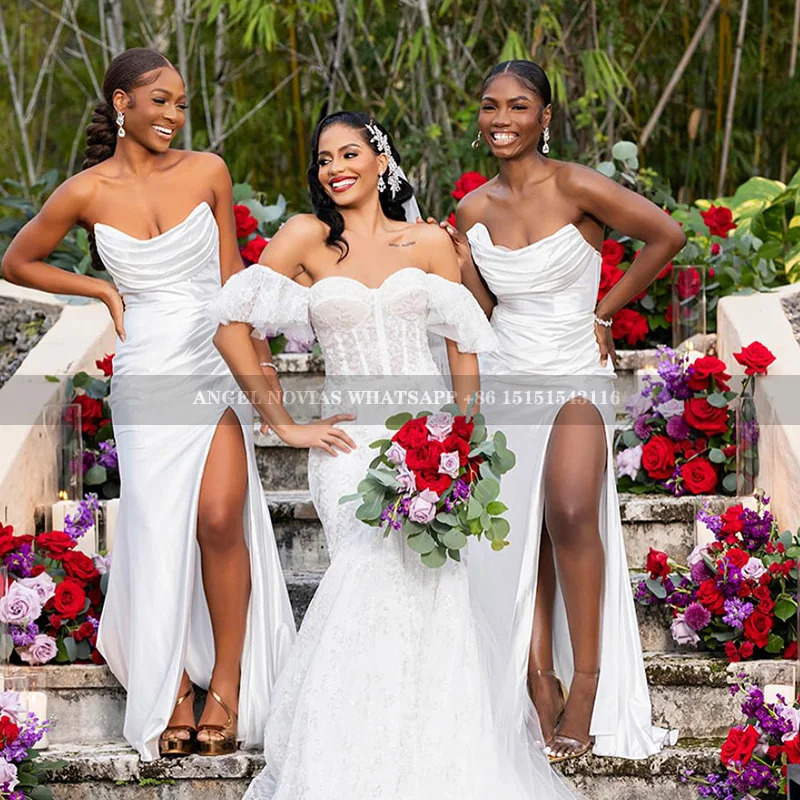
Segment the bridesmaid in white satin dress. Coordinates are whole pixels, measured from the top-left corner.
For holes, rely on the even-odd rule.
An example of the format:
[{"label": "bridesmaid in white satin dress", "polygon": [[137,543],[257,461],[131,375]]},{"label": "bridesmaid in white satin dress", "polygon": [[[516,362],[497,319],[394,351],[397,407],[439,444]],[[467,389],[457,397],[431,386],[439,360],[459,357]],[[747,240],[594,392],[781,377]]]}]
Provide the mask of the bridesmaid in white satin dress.
[{"label": "bridesmaid in white satin dress", "polygon": [[[53,292],[97,297],[109,307],[118,335],[111,403],[122,480],[120,510],[109,586],[97,645],[128,693],[124,734],[145,761],[162,755],[221,754],[234,751],[240,738],[248,748],[260,746],[274,681],[295,639],[295,628],[255,460],[252,407],[246,402],[230,406],[221,397],[238,394],[236,383],[213,344],[214,326],[204,310],[224,280],[242,267],[235,236],[231,182],[224,162],[215,155],[172,150],[169,143],[183,125],[186,94],[180,75],[162,54],[135,48],[115,58],[104,77],[104,96],[88,129],[85,170],[62,185],[12,243],[3,261],[3,275],[10,281]],[[108,268],[116,286],[98,278],[68,273],[43,262],[75,223],[89,228],[95,268]],[[192,683],[210,689],[198,729],[195,725]],[[277,386],[273,369],[264,368],[268,380]]]},{"label": "bridesmaid in white satin dress", "polygon": [[[446,224],[461,257],[462,278],[480,302],[500,341],[500,348],[480,361],[484,388],[495,389],[495,405],[489,421],[505,429],[518,464],[505,480],[502,499],[509,507],[511,548],[487,558],[479,547],[470,553],[471,585],[507,655],[507,686],[522,714],[529,693],[538,712],[552,761],[578,757],[594,746],[594,754],[642,759],[658,751],[669,736],[651,725],[651,708],[627,567],[612,459],[614,354],[609,325],[613,314],[646,288],[686,240],[679,226],[659,208],[589,168],[548,159],[551,88],[545,73],[530,61],[511,61],[492,68],[482,88],[476,147],[485,142],[499,161],[499,175],[461,200],[457,213],[457,231]],[[604,225],[646,243],[634,265],[596,307]],[[580,391],[588,400],[572,399]]]}]

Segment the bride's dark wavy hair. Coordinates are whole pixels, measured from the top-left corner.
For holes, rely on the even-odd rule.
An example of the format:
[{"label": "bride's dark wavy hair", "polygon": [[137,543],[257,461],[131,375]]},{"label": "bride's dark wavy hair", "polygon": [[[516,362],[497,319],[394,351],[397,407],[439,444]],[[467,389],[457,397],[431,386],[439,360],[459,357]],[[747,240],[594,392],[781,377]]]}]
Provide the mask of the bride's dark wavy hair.
[{"label": "bride's dark wavy hair", "polygon": [[[401,158],[389,134],[381,124],[368,115],[360,112],[340,111],[326,116],[319,121],[313,133],[311,143],[311,158],[308,169],[308,181],[312,208],[316,217],[330,227],[325,244],[338,248],[341,254],[338,261],[344,259],[349,252],[349,245],[343,236],[344,228],[344,220],[335,203],[325,190],[319,179],[318,170],[319,139],[323,131],[328,127],[335,124],[344,125],[358,132],[362,139],[377,154],[382,153],[372,141],[366,127],[368,123],[376,127],[386,135],[392,155],[398,167],[401,163]],[[403,204],[414,196],[413,187],[405,180],[400,177],[400,190],[393,199],[387,183],[386,189],[378,194],[383,212],[388,218],[399,221],[406,220]]]}]

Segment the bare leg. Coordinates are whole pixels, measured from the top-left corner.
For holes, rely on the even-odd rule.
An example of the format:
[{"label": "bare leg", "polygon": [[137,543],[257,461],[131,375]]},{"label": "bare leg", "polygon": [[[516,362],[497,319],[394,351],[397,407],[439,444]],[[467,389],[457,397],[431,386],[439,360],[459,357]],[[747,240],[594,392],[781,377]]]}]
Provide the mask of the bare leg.
[{"label": "bare leg", "polygon": [[542,525],[534,619],[528,665],[528,683],[529,693],[538,714],[544,742],[549,745],[553,737],[556,724],[564,708],[564,702],[557,679],[551,674],[554,668],[552,643],[553,635],[553,618],[556,584],[556,576],[552,545],[546,525]]},{"label": "bare leg", "polygon": [[589,731],[596,693],[599,664],[601,601],[605,568],[605,556],[598,525],[599,507],[606,466],[606,444],[604,424],[597,409],[588,402],[574,401],[565,405],[556,419],[546,456],[544,482],[546,522],[553,548],[557,573],[565,603],[572,646],[575,672],[567,704],[551,747],[552,756],[565,756],[589,742]]},{"label": "bare leg", "polygon": [[[168,727],[183,726],[195,727],[195,722],[193,705],[190,698],[175,707],[172,716],[168,723]],[[191,683],[185,671],[182,676],[178,694],[178,698],[182,697],[191,687]],[[184,740],[188,740],[190,736],[189,730],[179,730],[170,734],[172,738],[176,738]]]},{"label": "bare leg", "polygon": [[[213,438],[200,490],[197,533],[201,551],[203,583],[211,618],[215,649],[215,664],[211,681],[212,687],[234,711],[238,708],[241,658],[245,635],[251,584],[249,552],[244,539],[243,514],[247,488],[247,464],[240,424],[233,411],[229,408],[223,416]],[[224,725],[227,719],[227,712],[209,696],[199,724]],[[222,735],[212,731],[198,733],[198,739],[210,741]]]}]

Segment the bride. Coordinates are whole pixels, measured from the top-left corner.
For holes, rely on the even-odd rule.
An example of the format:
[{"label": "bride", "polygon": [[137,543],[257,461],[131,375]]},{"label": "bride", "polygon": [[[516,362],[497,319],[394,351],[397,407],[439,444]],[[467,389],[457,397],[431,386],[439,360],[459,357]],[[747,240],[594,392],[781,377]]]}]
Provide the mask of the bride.
[{"label": "bride", "polygon": [[[339,497],[353,493],[375,454],[368,446],[385,428],[350,417],[341,425],[320,422],[317,443],[309,455],[309,484],[326,536],[332,562],[308,611],[296,646],[278,682],[265,736],[266,768],[246,793],[249,800],[348,800],[365,797],[393,800],[532,798],[567,800],[575,795],[548,766],[542,749],[504,723],[502,709],[493,704],[464,565],[452,562],[435,571],[422,565],[396,535],[386,538],[354,517],[356,503],[339,504]],[[263,251],[261,262],[229,279],[211,309],[221,326],[214,341],[263,419],[289,444],[298,444],[291,418],[283,408],[268,401],[269,384],[261,374],[249,334],[263,336],[266,329],[311,324],[325,354],[327,379],[341,385],[373,375],[375,388],[384,388],[393,375],[403,377],[402,386],[440,384],[426,332],[445,336],[453,384],[461,408],[479,387],[476,353],[492,349],[496,339],[476,302],[458,282],[458,265],[447,235],[436,227],[407,224],[403,204],[414,194],[398,168],[400,159],[385,130],[363,113],[340,112],[322,119],[313,136],[309,182],[314,213],[291,218]]]}]

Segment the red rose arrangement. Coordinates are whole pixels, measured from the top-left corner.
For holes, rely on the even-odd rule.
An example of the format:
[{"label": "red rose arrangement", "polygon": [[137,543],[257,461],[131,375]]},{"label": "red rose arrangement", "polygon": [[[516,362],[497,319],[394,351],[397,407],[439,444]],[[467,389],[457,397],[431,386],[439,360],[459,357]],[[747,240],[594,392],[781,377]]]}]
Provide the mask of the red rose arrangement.
[{"label": "red rose arrangement", "polygon": [[[626,407],[629,416],[626,427],[616,439],[616,462],[619,491],[636,493],[709,494],[721,491],[730,494],[737,492],[736,459],[737,452],[734,406],[746,396],[753,378],[747,378],[739,392],[731,391],[726,363],[713,356],[704,356],[690,362],[688,356],[665,347],[660,349],[655,375],[644,375],[642,389],[630,398]],[[764,375],[775,357],[761,343],[755,342],[736,355],[737,360]],[[757,428],[754,421],[745,422],[740,441],[743,456],[756,454]]]},{"label": "red rose arrangement", "polygon": [[502,550],[508,543],[509,522],[501,516],[507,509],[498,499],[500,492],[500,477],[515,465],[515,455],[507,448],[505,435],[499,431],[489,438],[482,414],[462,415],[457,406],[447,406],[437,413],[424,412],[414,418],[409,412],[396,415],[386,421],[387,430],[395,432],[390,439],[382,439],[371,444],[380,451],[358,488],[359,493],[341,498],[340,502],[361,501],[355,512],[356,517],[367,524],[381,529],[386,536],[397,530],[405,537],[408,547],[419,555],[423,564],[432,568],[442,567],[449,559],[457,561],[470,536],[486,537],[494,550]]},{"label": "red rose arrangement", "polygon": [[703,646],[706,650],[723,653],[733,662],[755,658],[776,658],[795,659],[797,655],[797,602],[795,596],[798,575],[797,560],[800,555],[800,537],[787,531],[781,533],[768,507],[769,499],[758,491],[756,509],[744,508],[742,504],[733,505],[720,514],[711,514],[704,508],[697,516],[714,535],[716,541],[695,548],[684,566],[673,562],[665,553],[651,549],[647,562],[648,577],[637,586],[636,600],[643,605],[664,605],[672,611],[673,619],[671,629],[673,639],[680,645]]},{"label": "red rose arrangement", "polygon": [[718,236],[722,238],[727,238],[729,233],[736,228],[733,218],[731,210],[723,206],[717,206],[711,205],[709,209],[705,211],[701,211],[700,215],[712,236]]},{"label": "red rose arrangement", "polygon": [[0,554],[10,576],[9,590],[0,601],[0,621],[8,624],[16,655],[22,662],[33,665],[47,663],[105,663],[96,648],[98,627],[107,587],[109,558],[100,556],[89,557],[76,549],[78,541],[92,522],[96,502],[91,499],[82,503],[76,519],[69,519],[69,533],[62,531],[43,532],[35,536],[16,536],[11,526],[0,526]]}]

